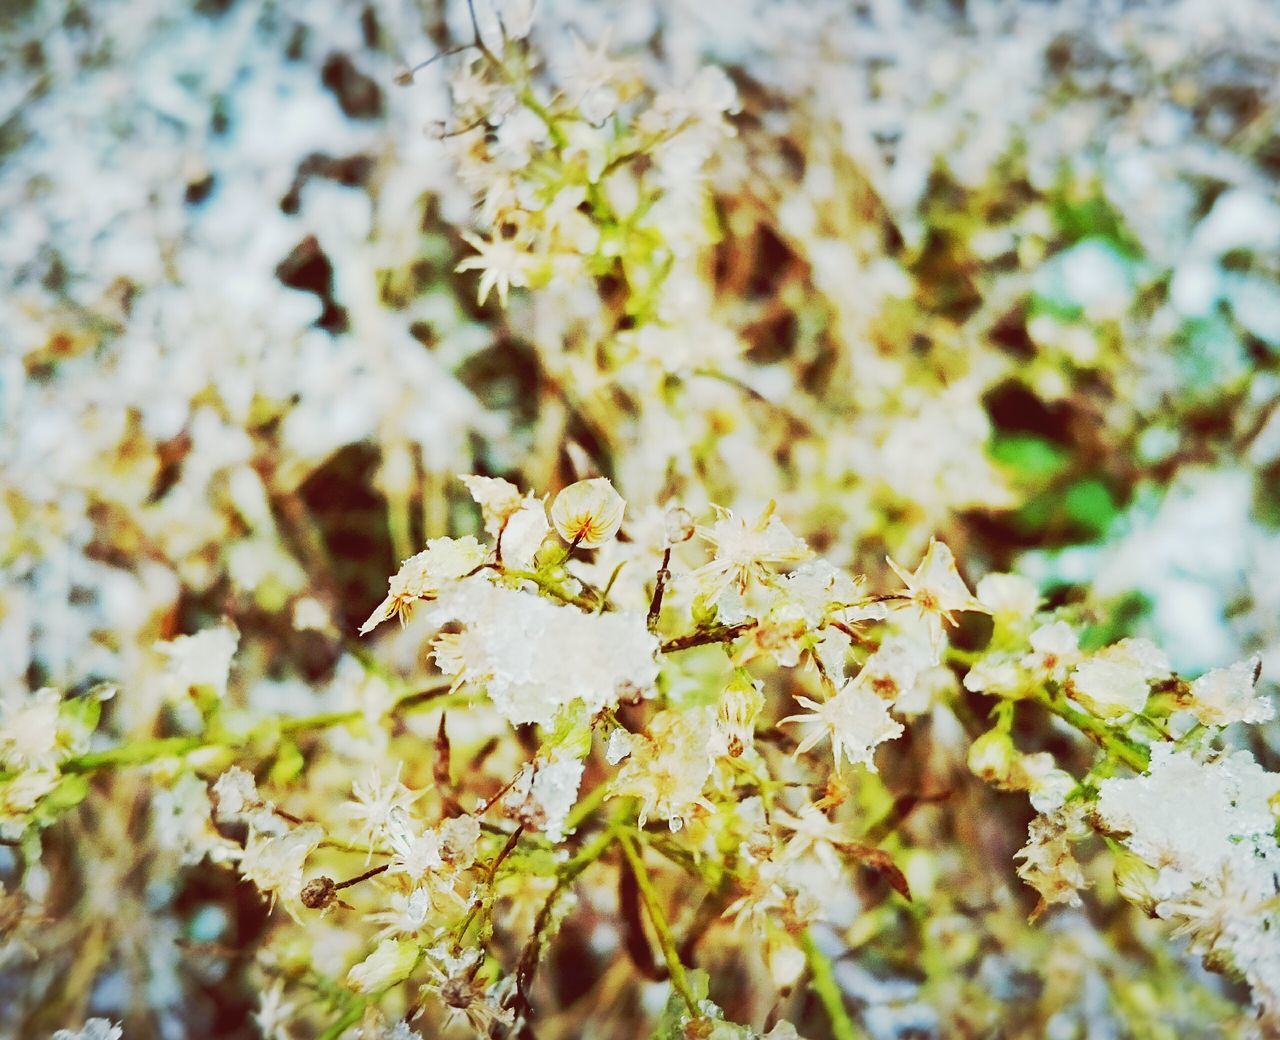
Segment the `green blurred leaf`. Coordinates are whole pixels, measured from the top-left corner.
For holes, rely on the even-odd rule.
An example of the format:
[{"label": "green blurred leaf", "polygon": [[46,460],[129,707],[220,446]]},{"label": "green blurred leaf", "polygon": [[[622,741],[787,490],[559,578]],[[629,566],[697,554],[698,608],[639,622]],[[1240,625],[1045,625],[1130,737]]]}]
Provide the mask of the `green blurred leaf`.
[{"label": "green blurred leaf", "polygon": [[54,822],[57,818],[83,801],[89,792],[89,777],[84,774],[69,774],[62,777],[57,786],[39,803],[33,814],[38,825],[43,828]]},{"label": "green blurred leaf", "polygon": [[1107,531],[1119,510],[1118,504],[1106,484],[1095,478],[1086,478],[1070,486],[1064,495],[1063,504],[1066,515],[1073,523],[1088,530],[1096,536],[1101,536]]},{"label": "green blurred leaf", "polygon": [[287,784],[298,777],[305,766],[305,759],[296,743],[290,740],[282,740],[277,755],[269,774],[269,781],[273,784]]},{"label": "green blurred leaf", "polygon": [[989,453],[993,461],[1012,467],[1020,478],[1046,480],[1062,471],[1069,464],[1069,455],[1064,449],[1043,438],[1027,434],[996,435],[990,446]]}]

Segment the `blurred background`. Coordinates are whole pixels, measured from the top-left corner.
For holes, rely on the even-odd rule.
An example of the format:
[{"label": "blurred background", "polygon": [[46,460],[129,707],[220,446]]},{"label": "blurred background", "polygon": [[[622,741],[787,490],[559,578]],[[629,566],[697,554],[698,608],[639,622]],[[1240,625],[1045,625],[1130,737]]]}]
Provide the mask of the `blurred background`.
[{"label": "blurred background", "polygon": [[[153,643],[227,619],[241,632],[232,695],[246,711],[305,714],[356,703],[370,673],[356,629],[382,597],[387,575],[430,536],[476,531],[479,521],[456,473],[492,473],[543,493],[592,470],[610,475],[634,508],[668,501],[751,509],[773,498],[788,525],[836,564],[882,576],[885,553],[912,559],[934,534],[947,539],[971,576],[1011,569],[1034,579],[1052,603],[1078,602],[1096,618],[1096,640],[1148,634],[1192,675],[1260,652],[1269,690],[1280,676],[1280,11],[1271,0],[858,2],[542,0],[530,39],[548,92],[594,76],[607,54],[627,64],[622,78],[657,88],[685,82],[705,63],[723,67],[738,94],[732,136],[687,158],[693,203],[670,219],[689,233],[661,331],[628,337],[608,279],[567,278],[480,305],[464,234],[476,227],[476,187],[457,175],[469,140],[455,121],[466,56],[448,56],[405,82],[404,70],[471,37],[465,3],[229,0],[0,0],[0,689],[78,689],[121,680],[105,729],[119,737],[163,729],[163,661]],[[18,850],[0,847],[0,1035],[26,1040],[91,1011],[125,1019],[127,1037],[256,1037],[253,949],[268,927],[265,907],[228,872],[207,863],[174,869],[140,779],[126,779],[45,835],[45,867],[23,873]],[[920,1010],[906,981],[850,975],[878,1035],[1135,1036],[1104,996],[1113,968],[1083,952],[1074,1011],[1054,1027],[1010,1009],[996,1033]],[[1048,934],[1017,969],[997,961],[969,981],[1008,1008],[1027,972],[1051,975]],[[403,674],[427,668],[414,631],[380,635],[378,660]],[[1280,729],[1248,737],[1265,766],[1280,766]],[[1179,961],[1218,1001],[1240,998]],[[483,32],[504,12],[476,0]],[[1014,834],[1028,815],[1005,807]],[[15,892],[44,905],[36,919]],[[87,863],[72,847],[103,849]]]}]

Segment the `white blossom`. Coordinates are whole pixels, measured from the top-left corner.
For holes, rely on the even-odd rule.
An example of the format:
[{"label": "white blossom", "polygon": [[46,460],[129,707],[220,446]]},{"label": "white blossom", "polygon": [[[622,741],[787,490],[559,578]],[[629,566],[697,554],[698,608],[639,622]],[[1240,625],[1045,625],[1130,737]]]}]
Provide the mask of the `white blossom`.
[{"label": "white blossom", "polygon": [[1071,675],[1072,692],[1099,716],[1112,717],[1142,711],[1150,693],[1150,681],[1168,676],[1169,668],[1167,657],[1149,641],[1144,639],[1125,639],[1098,652],[1077,665]]},{"label": "white blossom", "polygon": [[625,509],[625,502],[607,478],[594,478],[573,483],[560,491],[552,503],[551,519],[561,537],[567,542],[589,549],[596,548],[613,538],[621,525]]},{"label": "white blossom", "polygon": [[194,635],[185,635],[166,642],[156,642],[155,649],[167,658],[170,687],[174,695],[181,695],[192,689],[206,689],[221,697],[225,695],[232,661],[239,641],[239,634],[231,627],[222,626],[202,631]]},{"label": "white blossom", "polygon": [[46,770],[55,767],[67,754],[66,749],[60,746],[59,735],[60,693],[52,688],[44,688],[28,695],[11,694],[0,699],[0,762],[7,768],[17,770]]},{"label": "white blossom", "polygon": [[287,906],[298,898],[303,884],[303,868],[306,860],[325,837],[324,829],[319,824],[303,824],[280,836],[269,836],[251,831],[239,865],[239,872],[265,895],[283,899]]},{"label": "white blossom", "polygon": [[647,693],[657,676],[656,638],[648,632],[643,613],[624,611],[588,615],[570,605],[557,605],[534,594],[502,588],[477,574],[444,593],[430,611],[430,620],[437,626],[456,621],[464,627],[460,637],[450,642],[451,664],[461,679],[485,688],[498,711],[513,724],[549,724],[559,708],[579,700],[591,714],[616,705],[621,696]]},{"label": "white blossom", "polygon": [[1255,724],[1271,720],[1275,714],[1273,702],[1256,695],[1256,687],[1261,665],[1260,659],[1256,656],[1228,667],[1216,669],[1197,678],[1191,685],[1191,713],[1205,725],[1223,726],[1239,722]]},{"label": "white blossom", "polygon": [[397,573],[388,580],[388,594],[361,627],[361,635],[366,633],[391,616],[396,616],[403,620],[414,601],[435,596],[443,587],[471,572],[483,562],[486,552],[473,537],[467,536],[462,538],[441,538],[429,540],[425,549],[404,561]]},{"label": "white blossom", "polygon": [[732,584],[743,594],[751,581],[763,579],[772,565],[798,563],[809,558],[813,554],[803,540],[795,536],[774,513],[771,505],[754,522],[726,510],[718,510],[717,519],[708,527],[697,527],[697,533],[713,547],[713,559],[693,573],[706,598],[713,600]]},{"label": "white blossom", "polygon": [[796,752],[803,753],[825,739],[830,738],[833,757],[838,770],[843,759],[854,765],[863,764],[872,772],[876,771],[872,755],[881,742],[897,738],[903,731],[903,726],[890,715],[886,703],[872,690],[854,680],[829,699],[820,703],[806,697],[797,697],[798,702],[811,711],[810,715],[794,715],[780,720],[780,725],[795,722],[811,726],[811,730],[800,742]]}]

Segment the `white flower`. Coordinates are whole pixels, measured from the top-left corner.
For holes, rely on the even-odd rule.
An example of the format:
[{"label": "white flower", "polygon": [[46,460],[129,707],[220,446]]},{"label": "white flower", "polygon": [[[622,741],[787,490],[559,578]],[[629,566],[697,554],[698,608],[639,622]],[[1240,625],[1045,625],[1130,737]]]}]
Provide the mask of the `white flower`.
[{"label": "white flower", "polygon": [[550,529],[543,503],[540,499],[530,497],[523,500],[520,506],[505,522],[500,534],[502,563],[512,568],[522,570],[530,568]]},{"label": "white flower", "polygon": [[847,684],[833,697],[820,703],[805,697],[797,698],[799,703],[810,710],[810,715],[794,715],[780,720],[780,725],[795,722],[813,726],[812,732],[798,745],[797,754],[807,751],[829,736],[837,771],[844,757],[853,765],[863,764],[872,772],[876,771],[872,756],[879,743],[898,737],[903,731],[902,725],[892,718],[884,701],[870,689],[857,685],[856,680]]},{"label": "white flower", "polygon": [[797,665],[803,651],[809,648],[811,641],[803,607],[799,604],[783,600],[771,607],[759,617],[758,622],[748,634],[748,639],[740,653],[733,660],[738,667],[763,654],[768,654],[781,666],[790,668]]},{"label": "white flower", "polygon": [[239,766],[232,766],[221,775],[215,783],[212,790],[218,816],[232,820],[237,819],[248,810],[261,806],[263,801],[256,788],[256,782],[253,775]]},{"label": "white flower", "polygon": [[328,632],[332,630],[333,626],[327,610],[319,600],[311,596],[305,596],[295,601],[292,612],[291,625],[297,631],[305,631]]},{"label": "white flower", "polygon": [[61,776],[56,770],[43,771],[26,770],[9,780],[0,782],[0,837],[17,842],[31,823],[30,815],[44,797],[51,793],[59,784]]},{"label": "white flower", "polygon": [[849,621],[850,606],[863,596],[860,580],[833,566],[826,560],[819,558],[805,562],[787,575],[784,586],[786,598],[800,605],[810,626],[816,627],[831,614]]},{"label": "white flower", "polygon": [[157,642],[154,648],[168,659],[168,674],[172,695],[183,695],[192,689],[205,689],[213,691],[219,698],[225,695],[228,682],[231,663],[239,641],[239,634],[231,627],[221,626],[190,635],[180,636],[168,642]]},{"label": "white flower", "polygon": [[371,848],[377,840],[385,836],[392,825],[392,814],[396,809],[405,810],[421,796],[422,792],[409,790],[399,779],[402,764],[398,764],[395,775],[387,782],[383,782],[379,767],[373,766],[366,778],[355,780],[352,785],[353,798],[344,803],[345,810],[363,830],[365,841]]},{"label": "white flower", "polygon": [[580,699],[591,714],[616,705],[623,694],[645,694],[657,679],[656,638],[648,631],[644,614],[630,610],[587,615],[573,606],[556,604],[533,593],[501,588],[478,575],[455,585],[431,608],[430,620],[438,626],[454,621],[464,626],[462,632],[436,644],[440,666],[463,681],[483,684],[498,711],[514,725],[533,722],[542,725],[550,723],[559,708]]},{"label": "white flower", "polygon": [[641,826],[651,815],[666,820],[671,831],[679,830],[699,805],[710,811],[714,808],[701,795],[713,765],[710,749],[715,730],[710,707],[682,712],[661,711],[652,718],[644,735],[633,735],[632,752],[610,787],[610,797],[633,796],[641,800],[639,819]]},{"label": "white flower", "polygon": [[634,64],[621,62],[609,56],[609,35],[607,31],[596,46],[589,45],[575,32],[570,31],[574,57],[565,70],[564,89],[583,119],[592,124],[599,124],[613,114],[623,99],[623,80],[634,78],[636,70]]},{"label": "white flower", "polygon": [[572,756],[558,755],[547,761],[540,761],[524,767],[503,802],[522,823],[539,828],[550,842],[557,843],[563,840],[566,820],[575,803],[585,764]]},{"label": "white flower", "polygon": [[558,493],[551,507],[551,520],[560,536],[566,541],[589,549],[596,548],[613,538],[621,525],[625,509],[625,502],[607,478],[594,478],[571,484]]},{"label": "white flower", "polygon": [[306,859],[325,837],[324,830],[319,824],[304,824],[280,836],[265,836],[256,831],[251,831],[239,867],[240,873],[265,895],[283,898],[287,903],[295,900],[300,893],[303,882],[303,869]]},{"label": "white flower", "polygon": [[482,564],[488,552],[472,536],[459,538],[439,538],[429,540],[425,549],[404,561],[396,574],[389,579],[387,596],[360,628],[360,633],[365,634],[386,619],[394,615],[403,620],[414,601],[433,597],[446,585],[461,578]]},{"label": "white flower", "polygon": [[424,929],[432,907],[431,891],[423,886],[407,892],[393,890],[387,894],[388,907],[368,915],[368,919],[383,926],[378,938],[415,935]]},{"label": "white flower", "polygon": [[1168,658],[1149,641],[1144,639],[1125,639],[1100,651],[1076,666],[1071,676],[1072,694],[1094,713],[1107,719],[1142,711],[1150,693],[1149,684],[1152,680],[1169,676]]},{"label": "white flower", "polygon": [[962,681],[965,689],[976,692],[1008,696],[1016,695],[1025,684],[1025,676],[1016,662],[1004,653],[989,653],[978,659],[970,668]]},{"label": "white flower", "polygon": [[752,579],[762,579],[768,574],[768,565],[798,563],[810,557],[812,552],[802,539],[795,536],[773,512],[772,502],[755,521],[751,522],[726,510],[719,509],[717,518],[711,526],[697,528],[697,533],[714,548],[713,560],[694,571],[694,576],[705,598],[715,600],[729,585],[735,585],[739,593],[744,593]]},{"label": "white flower", "polygon": [[479,282],[477,295],[478,303],[483,305],[490,292],[496,288],[501,305],[505,308],[508,303],[508,295],[511,287],[527,287],[532,258],[525,248],[512,239],[496,237],[487,242],[469,233],[464,233],[463,238],[478,251],[478,255],[466,258],[456,266],[456,271],[478,270],[482,272]]},{"label": "white flower", "polygon": [[43,688],[29,695],[13,694],[0,700],[0,762],[7,768],[15,771],[52,769],[67,756],[67,750],[60,745],[58,732],[61,696],[55,688]]},{"label": "white flower", "polygon": [[485,530],[489,535],[496,538],[506,522],[525,503],[525,498],[515,485],[503,479],[473,475],[461,475],[459,479],[464,483],[475,502],[480,506]]},{"label": "white flower", "polygon": [[903,582],[905,596],[917,609],[929,627],[930,639],[936,660],[941,651],[943,638],[942,621],[955,625],[954,611],[987,611],[986,607],[972,595],[958,572],[954,556],[948,546],[934,538],[916,570],[910,574],[890,558],[886,561]]},{"label": "white flower", "polygon": [[1029,670],[1060,682],[1065,678],[1067,672],[1080,658],[1077,632],[1065,621],[1055,621],[1036,628],[1029,636],[1031,651],[1022,657],[1021,664]]},{"label": "white flower", "polygon": [[1275,816],[1269,801],[1280,789],[1280,774],[1266,773],[1245,750],[1208,762],[1199,761],[1189,753],[1161,743],[1154,746],[1147,775],[1129,779],[1112,778],[1102,782],[1097,805],[1098,815],[1110,829],[1127,835],[1125,845],[1161,870],[1159,896],[1169,898],[1194,881],[1215,876],[1229,860],[1250,855],[1255,840],[1274,847]]},{"label": "white flower", "polygon": [[1086,832],[1081,824],[1079,807],[1074,811],[1064,810],[1038,816],[1030,822],[1028,842],[1014,857],[1023,861],[1017,869],[1017,874],[1040,894],[1041,899],[1031,918],[1036,918],[1050,905],[1062,903],[1076,908],[1082,904],[1078,892],[1087,885],[1083,871],[1073,852],[1071,840],[1083,837]]},{"label": "white flower", "polygon": [[914,639],[909,634],[895,633],[886,637],[878,648],[866,660],[853,683],[860,688],[866,688],[883,700],[891,704],[901,697],[911,692],[921,674],[930,668],[929,647]]},{"label": "white flower", "polygon": [[1255,696],[1261,665],[1260,657],[1256,656],[1224,668],[1216,669],[1196,679],[1191,686],[1191,712],[1204,725],[1224,726],[1237,722],[1256,724],[1272,719],[1275,713],[1273,704],[1269,700]]},{"label": "white flower", "polygon": [[1046,752],[1023,756],[1022,766],[1027,778],[1027,788],[1032,806],[1038,813],[1050,813],[1060,808],[1077,785],[1075,778],[1069,773],[1056,767],[1054,758]]},{"label": "white flower", "polygon": [[441,855],[448,865],[460,869],[468,867],[476,861],[481,830],[479,821],[473,816],[461,815],[444,820],[438,827]]},{"label": "white flower", "polygon": [[443,866],[439,834],[430,828],[418,833],[406,808],[400,805],[394,805],[387,814],[386,839],[393,852],[388,868],[388,874],[404,874],[414,881],[422,879],[427,873]]},{"label": "white flower", "polygon": [[282,979],[277,978],[270,989],[262,992],[259,999],[259,1009],[253,1016],[265,1040],[291,1040],[291,1035],[288,1028],[289,1022],[296,1010],[296,1004],[284,1002],[284,984]]},{"label": "white flower", "polygon": [[1031,618],[1039,607],[1041,597],[1036,585],[1021,575],[1002,573],[991,573],[984,576],[976,585],[976,598],[991,614],[1012,619]]},{"label": "white flower", "polygon": [[156,790],[152,798],[153,831],[159,846],[177,853],[184,864],[197,864],[207,853],[214,862],[227,862],[241,855],[238,845],[221,836],[215,829],[212,822],[213,810],[205,782],[193,773],[183,773],[170,787]]},{"label": "white flower", "polygon": [[832,822],[818,807],[811,803],[806,803],[801,807],[798,817],[782,809],[775,809],[772,817],[793,833],[784,850],[784,857],[797,860],[812,852],[833,879],[839,878],[843,869],[837,847],[842,843],[848,843],[850,839],[841,826]]}]

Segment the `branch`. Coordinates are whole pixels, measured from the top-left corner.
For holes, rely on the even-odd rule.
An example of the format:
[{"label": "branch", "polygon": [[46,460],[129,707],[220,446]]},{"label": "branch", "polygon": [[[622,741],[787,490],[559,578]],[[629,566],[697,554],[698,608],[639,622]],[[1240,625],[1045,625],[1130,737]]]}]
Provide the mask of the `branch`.
[{"label": "branch", "polygon": [[1147,749],[1116,732],[1103,721],[1073,707],[1062,698],[1055,698],[1046,693],[1039,693],[1035,699],[1050,711],[1083,733],[1109,754],[1139,773],[1145,773],[1149,766],[1150,753]]},{"label": "branch", "polygon": [[623,830],[615,828],[617,839],[635,876],[640,895],[656,934],[674,986],[684,1001],[692,1017],[699,1018],[701,1014],[678,953],[673,934],[660,905],[658,895],[643,863],[642,857],[631,836]]},{"label": "branch", "polygon": [[700,630],[667,640],[661,644],[660,649],[663,653],[677,652],[696,647],[716,643],[729,642],[754,628],[758,622],[747,621],[732,625],[719,625]]}]

